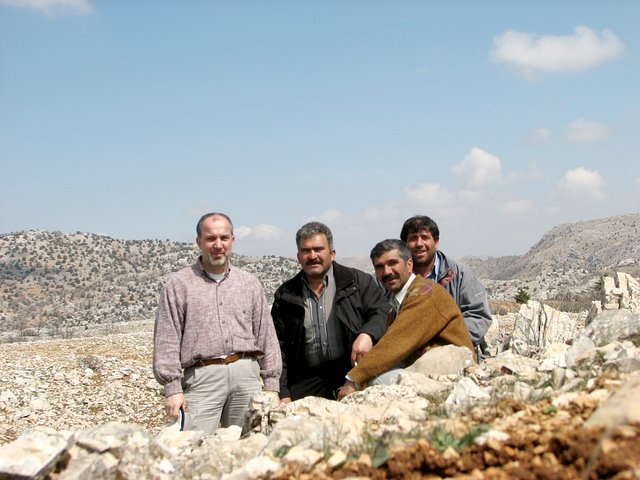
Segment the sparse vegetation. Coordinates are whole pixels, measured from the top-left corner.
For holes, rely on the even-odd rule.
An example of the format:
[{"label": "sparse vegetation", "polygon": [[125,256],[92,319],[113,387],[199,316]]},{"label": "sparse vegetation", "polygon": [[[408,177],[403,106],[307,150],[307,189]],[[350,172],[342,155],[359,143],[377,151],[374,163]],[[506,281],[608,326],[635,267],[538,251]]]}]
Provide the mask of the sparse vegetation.
[{"label": "sparse vegetation", "polygon": [[[6,341],[22,341],[42,337],[68,338],[95,325],[110,325],[125,322],[154,320],[159,293],[170,274],[196,260],[198,252],[194,244],[154,240],[127,241],[89,233],[70,234],[42,231],[27,231],[10,234],[0,235],[0,332],[12,332],[4,336]],[[278,257],[254,258],[233,255],[232,263],[253,273],[262,281],[269,301],[280,283],[298,271],[297,260]]]},{"label": "sparse vegetation", "polygon": [[517,304],[524,304],[528,302],[530,299],[530,295],[526,289],[522,288],[520,288],[514,298]]},{"label": "sparse vegetation", "polygon": [[384,464],[390,458],[390,452],[388,444],[388,435],[374,435],[370,433],[366,433],[363,443],[363,453],[368,454],[371,459],[373,468],[377,468]]},{"label": "sparse vegetation", "polygon": [[99,358],[93,355],[83,356],[78,358],[78,363],[82,368],[89,369],[95,372],[99,371],[101,364],[101,362]]},{"label": "sparse vegetation", "polygon": [[483,424],[471,427],[467,433],[461,437],[457,437],[441,426],[436,426],[429,436],[428,439],[431,446],[441,451],[443,451],[450,447],[460,452],[472,445],[477,437],[484,433],[488,430],[488,426]]}]

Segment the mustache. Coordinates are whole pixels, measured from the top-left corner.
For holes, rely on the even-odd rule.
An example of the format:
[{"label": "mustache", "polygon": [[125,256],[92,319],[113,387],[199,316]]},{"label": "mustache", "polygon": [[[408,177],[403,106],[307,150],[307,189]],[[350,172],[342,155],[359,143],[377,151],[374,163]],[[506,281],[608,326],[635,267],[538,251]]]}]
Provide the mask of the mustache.
[{"label": "mustache", "polygon": [[304,264],[308,266],[312,265],[321,264],[322,264],[322,261],[319,259],[315,259],[317,260],[309,260]]},{"label": "mustache", "polygon": [[383,283],[392,280],[399,279],[401,275],[397,274],[389,274],[384,276],[383,276],[381,280]]}]

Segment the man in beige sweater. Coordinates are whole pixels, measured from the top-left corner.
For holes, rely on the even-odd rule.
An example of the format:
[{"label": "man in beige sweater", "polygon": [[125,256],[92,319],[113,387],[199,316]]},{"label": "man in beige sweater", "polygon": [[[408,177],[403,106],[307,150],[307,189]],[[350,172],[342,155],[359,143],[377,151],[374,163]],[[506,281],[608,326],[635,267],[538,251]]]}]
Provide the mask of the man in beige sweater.
[{"label": "man in beige sweater", "polygon": [[405,367],[411,364],[429,349],[450,344],[467,347],[473,353],[473,347],[469,333],[460,310],[452,296],[438,283],[413,274],[411,253],[401,240],[389,239],[378,243],[372,250],[370,255],[378,281],[390,292],[395,308],[395,320],[390,314],[390,325],[388,331],[380,340],[347,375],[347,380],[339,392],[339,399],[364,387],[375,378],[388,371],[399,366]]}]

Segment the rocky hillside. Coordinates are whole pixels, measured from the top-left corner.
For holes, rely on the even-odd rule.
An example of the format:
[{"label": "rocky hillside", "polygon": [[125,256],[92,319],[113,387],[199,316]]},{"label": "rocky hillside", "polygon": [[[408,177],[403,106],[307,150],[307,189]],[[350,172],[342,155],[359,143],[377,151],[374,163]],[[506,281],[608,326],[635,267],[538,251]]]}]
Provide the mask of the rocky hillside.
[{"label": "rocky hillside", "polygon": [[[14,341],[47,336],[66,337],[90,334],[95,325],[109,326],[121,322],[150,321],[154,316],[159,292],[171,273],[193,262],[198,253],[194,244],[155,240],[126,241],[89,233],[64,234],[59,232],[26,231],[0,235],[0,341]],[[492,302],[511,301],[520,288],[528,290],[533,299],[555,302],[560,309],[578,311],[586,309],[596,294],[600,273],[615,270],[640,276],[640,214],[631,214],[611,218],[560,225],[549,232],[523,256],[489,258],[469,257],[463,259],[486,284]],[[271,256],[256,258],[235,255],[233,260],[235,264],[256,274],[263,284],[269,301],[280,283],[295,274],[300,269],[295,259]],[[371,272],[370,262],[361,256],[338,259],[343,263]]]},{"label": "rocky hillside", "polygon": [[524,287],[532,294],[532,298],[563,300],[567,301],[583,298],[590,301],[597,286],[596,282],[599,275],[616,271],[626,272],[636,277],[640,275],[640,213],[636,213],[602,219],[559,225],[551,230],[524,255],[520,256],[492,257],[467,257],[461,260],[471,267],[477,275],[485,281],[491,295],[495,298],[512,298],[518,288]]},{"label": "rocky hillside", "polygon": [[572,277],[592,276],[617,271],[622,271],[637,277],[640,272],[640,213],[636,213],[602,219],[573,223],[562,224],[552,229],[523,256],[489,257],[468,257],[463,260],[482,278],[494,280],[508,280],[517,279],[529,281],[541,276],[563,277],[570,281]]},{"label": "rocky hillside", "polygon": [[[9,339],[28,336],[41,336],[43,328],[56,336],[76,336],[96,324],[110,325],[115,323],[150,320],[154,317],[159,293],[167,278],[178,269],[192,263],[197,257],[197,249],[194,244],[154,240],[126,241],[89,233],[64,234],[59,232],[27,231],[0,236],[0,332],[13,332]],[[271,256],[258,258],[234,256],[233,263],[255,274],[262,281],[269,300],[278,285],[298,271],[298,263],[293,259]]]}]

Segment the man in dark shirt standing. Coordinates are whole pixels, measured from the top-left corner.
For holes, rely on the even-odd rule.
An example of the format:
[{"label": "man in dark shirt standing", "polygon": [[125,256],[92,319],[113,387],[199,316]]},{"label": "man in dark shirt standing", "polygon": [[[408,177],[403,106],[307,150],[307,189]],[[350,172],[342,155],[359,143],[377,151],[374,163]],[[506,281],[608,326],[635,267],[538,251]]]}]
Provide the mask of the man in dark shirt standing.
[{"label": "man in dark shirt standing", "polygon": [[335,253],[332,233],[326,225],[318,222],[311,222],[301,226],[296,235],[297,257],[302,269],[298,274],[281,285],[276,292],[271,313],[281,348],[283,367],[280,379],[280,395],[284,403],[310,395],[336,399],[336,390],[344,383],[345,375],[372,347],[386,331],[388,314],[390,306],[372,276],[356,269],[343,266],[335,262]]}]

